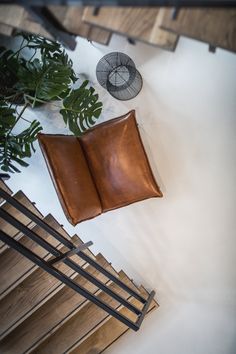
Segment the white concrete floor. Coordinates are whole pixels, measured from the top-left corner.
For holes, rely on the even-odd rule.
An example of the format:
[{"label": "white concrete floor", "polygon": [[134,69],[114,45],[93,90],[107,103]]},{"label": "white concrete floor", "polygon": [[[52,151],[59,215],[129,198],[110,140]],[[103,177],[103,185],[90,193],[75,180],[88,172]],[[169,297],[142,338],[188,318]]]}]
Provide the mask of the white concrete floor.
[{"label": "white concrete floor", "polygon": [[[19,175],[14,174],[8,184],[15,192],[20,188],[33,200],[45,215],[51,211],[72,235],[77,232],[85,241],[90,240],[94,241],[94,251],[103,253],[117,269],[123,268],[137,283],[141,283],[149,289],[155,289],[160,308],[147,319],[138,333],[129,332],[106,353],[125,354],[236,354],[236,234],[236,219],[235,215],[236,195],[235,187],[236,177],[236,55],[219,49],[213,54],[209,53],[206,44],[181,38],[174,54],[143,44],[131,45],[122,37],[114,36],[108,48],[79,39],[76,51],[69,53],[75,64],[76,72],[87,76],[96,87],[104,104],[104,109],[100,122],[127,112],[132,108],[136,109],[141,133],[155,175],[164,193],[164,199],[150,199],[103,215],[81,224],[74,228],[66,221],[51,182],[39,148],[30,162],[30,166]],[[114,100],[96,81],[95,70],[98,60],[109,51],[122,51],[132,57],[144,80],[143,89],[135,99],[125,102]],[[66,132],[62,119],[56,112],[54,106],[54,111],[41,113],[37,111],[27,113],[28,117],[37,117],[43,122],[45,132],[56,133]]]}]

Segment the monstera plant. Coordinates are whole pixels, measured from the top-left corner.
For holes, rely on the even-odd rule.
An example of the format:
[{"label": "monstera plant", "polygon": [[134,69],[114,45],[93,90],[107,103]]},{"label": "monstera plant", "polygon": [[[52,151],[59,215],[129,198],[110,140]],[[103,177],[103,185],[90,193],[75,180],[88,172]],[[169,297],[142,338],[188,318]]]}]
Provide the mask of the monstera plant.
[{"label": "monstera plant", "polygon": [[[74,135],[79,136],[95,124],[101,113],[102,107],[102,103],[98,101],[98,96],[95,92],[94,88],[89,86],[88,81],[84,81],[81,86],[75,89],[78,79],[72,67],[73,63],[59,43],[35,35],[20,33],[22,41],[17,51],[13,51],[0,46],[0,166],[2,171],[9,172],[20,172],[19,166],[28,166],[28,164],[24,159],[31,156],[35,149],[33,144],[37,138],[37,133],[43,129],[37,120],[30,121],[24,117],[25,108],[32,108],[37,107],[48,102],[57,101],[58,110],[67,126]],[[16,126],[19,120],[24,120],[28,127],[19,133],[17,132]]]}]

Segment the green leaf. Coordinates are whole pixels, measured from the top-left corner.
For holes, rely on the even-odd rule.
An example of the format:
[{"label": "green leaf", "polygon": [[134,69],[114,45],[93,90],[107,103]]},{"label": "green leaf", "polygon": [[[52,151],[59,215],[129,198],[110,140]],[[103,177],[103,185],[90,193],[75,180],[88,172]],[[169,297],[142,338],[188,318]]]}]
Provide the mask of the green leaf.
[{"label": "green leaf", "polygon": [[17,114],[15,110],[10,108],[7,104],[0,100],[0,166],[3,171],[12,173],[20,171],[16,165],[19,165],[23,167],[27,167],[29,165],[23,159],[30,156],[35,150],[33,144],[37,137],[38,132],[42,129],[39,122],[35,120],[31,123],[30,123],[29,127],[18,134],[13,134],[12,130],[16,124]]},{"label": "green leaf", "polygon": [[15,156],[13,156],[12,159],[14,161],[21,165],[21,166],[26,167],[29,165],[29,164],[22,160],[23,159],[18,158]]},{"label": "green leaf", "polygon": [[66,91],[71,82],[70,75],[71,69],[59,63],[48,60],[43,63],[38,59],[35,59],[31,62],[27,62],[25,67],[21,66],[18,71],[18,78],[20,82],[18,87],[25,91],[34,92],[35,98],[48,101]]},{"label": "green leaf", "polygon": [[10,108],[5,101],[0,101],[0,134],[2,135],[7,133],[14,125],[16,120],[15,113],[15,109]]},{"label": "green leaf", "polygon": [[74,133],[76,136],[80,136],[87,130],[95,124],[101,113],[102,109],[102,103],[98,101],[98,96],[93,88],[87,88],[88,82],[86,79],[78,89],[72,90],[68,95],[63,101],[63,107],[60,111],[63,117],[64,122],[69,126],[70,131]]},{"label": "green leaf", "polygon": [[0,79],[1,97],[6,91],[6,96],[9,96],[9,94],[14,93],[14,86],[17,82],[18,81],[17,76],[17,72],[19,64],[18,63],[17,59],[13,57],[14,52],[3,47],[1,47],[0,50]]}]

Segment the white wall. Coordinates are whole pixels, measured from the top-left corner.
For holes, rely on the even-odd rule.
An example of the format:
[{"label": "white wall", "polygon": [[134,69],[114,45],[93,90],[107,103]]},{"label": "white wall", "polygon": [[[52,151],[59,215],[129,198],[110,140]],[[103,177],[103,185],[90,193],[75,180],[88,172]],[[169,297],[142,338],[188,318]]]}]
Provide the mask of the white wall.
[{"label": "white wall", "polygon": [[[52,212],[72,234],[76,232],[85,240],[94,240],[94,250],[102,252],[118,269],[122,268],[138,283],[142,283],[149,289],[155,289],[160,308],[147,319],[138,333],[130,332],[106,352],[117,354],[236,354],[236,275],[235,264],[236,234],[236,219],[235,215],[236,197],[235,185],[236,181],[236,55],[217,49],[215,54],[209,53],[206,44],[181,38],[174,54],[143,44],[129,45],[125,39],[115,36],[109,48],[78,39],[77,52],[70,53],[78,73],[85,73],[96,86],[104,103],[104,111],[101,121],[112,118],[132,108],[136,109],[142,137],[155,174],[164,194],[164,199],[151,199],[103,215],[81,224],[74,229],[66,222],[39,150],[31,161],[31,166],[19,175],[14,175],[8,183],[15,191],[20,187],[33,199],[44,213]],[[97,62],[105,53],[114,50],[125,52],[133,58],[144,80],[143,89],[135,99],[125,102],[115,100],[96,83],[95,70]],[[38,117],[44,122],[46,132],[64,132],[63,121],[56,115],[45,111],[43,116],[36,111],[28,115]]]}]

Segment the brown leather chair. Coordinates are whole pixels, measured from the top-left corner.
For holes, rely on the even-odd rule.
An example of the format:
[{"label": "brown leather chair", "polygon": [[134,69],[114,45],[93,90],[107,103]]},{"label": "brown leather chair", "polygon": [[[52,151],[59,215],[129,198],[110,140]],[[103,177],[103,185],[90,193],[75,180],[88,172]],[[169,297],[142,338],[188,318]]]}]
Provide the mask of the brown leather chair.
[{"label": "brown leather chair", "polygon": [[155,180],[148,161],[137,126],[134,109],[125,115],[105,122],[98,125],[86,132],[83,136],[78,138],[74,136],[39,134],[38,136],[41,148],[62,206],[69,221],[74,225],[80,222],[94,217],[104,212],[128,205],[129,204],[152,197],[162,197],[162,194]]}]

